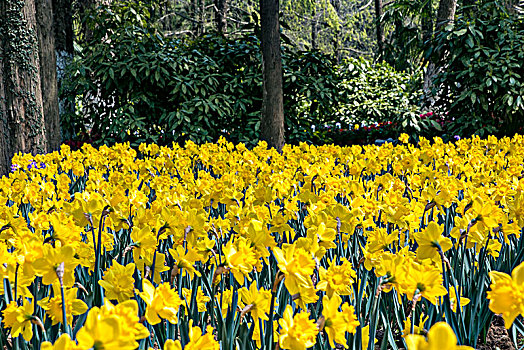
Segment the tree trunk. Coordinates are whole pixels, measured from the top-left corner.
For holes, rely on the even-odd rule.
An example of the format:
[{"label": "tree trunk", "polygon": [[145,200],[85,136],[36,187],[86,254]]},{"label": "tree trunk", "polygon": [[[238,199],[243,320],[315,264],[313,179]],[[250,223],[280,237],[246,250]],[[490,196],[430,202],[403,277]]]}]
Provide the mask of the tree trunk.
[{"label": "tree trunk", "polygon": [[199,18],[198,14],[199,10],[198,5],[198,0],[192,0],[191,3],[191,15],[193,19],[192,24],[192,31],[194,36],[198,36],[199,34]]},{"label": "tree trunk", "polygon": [[425,45],[429,43],[431,41],[433,34],[433,2],[432,0],[428,0],[423,9],[422,24],[421,24],[423,36],[423,41]]},{"label": "tree trunk", "polygon": [[84,0],[77,2],[79,16],[81,20],[81,30],[80,28],[81,36],[81,40],[87,43],[92,40],[92,31],[87,25],[86,21],[84,20],[90,11],[97,6],[97,0]]},{"label": "tree trunk", "polygon": [[[340,46],[341,42],[340,38],[341,34],[340,27],[342,26],[338,26],[335,33],[334,42],[334,53],[338,64],[341,60],[341,55]],[[341,1],[339,0],[334,0],[332,3],[336,13],[339,18],[342,18],[341,9]]]},{"label": "tree trunk", "polygon": [[226,0],[215,0],[215,17],[216,27],[218,32],[224,34],[227,30],[227,19],[228,5],[228,1]]},{"label": "tree trunk", "polygon": [[284,144],[284,117],[283,102],[282,69],[279,22],[279,0],[260,0],[261,30],[261,41],[263,72],[263,100],[260,133],[260,138],[268,143],[268,146],[281,151]]},{"label": "tree trunk", "polygon": [[43,117],[43,111],[38,51],[36,15],[34,0],[1,0],[0,5],[0,48],[0,97],[0,174],[5,174],[9,172],[12,156],[18,152],[22,152],[35,154],[47,151],[45,124]]},{"label": "tree trunk", "polygon": [[313,3],[312,15],[311,32],[311,46],[312,50],[316,50],[318,47],[317,41],[318,31],[318,22],[317,3],[315,0]]},{"label": "tree trunk", "polygon": [[439,6],[437,14],[436,31],[438,31],[444,27],[448,24],[453,22],[456,10],[457,4],[457,0],[440,0]]},{"label": "tree trunk", "polygon": [[[59,93],[64,80],[67,68],[72,62],[74,54],[74,49],[73,44],[74,40],[73,25],[73,21],[72,0],[52,0],[54,26],[55,44],[56,68],[57,82]],[[66,115],[70,115],[74,113],[74,103],[67,103],[67,99],[60,98],[59,94],[59,112],[60,118]]]},{"label": "tree trunk", "polygon": [[[430,60],[424,73],[423,89],[425,93],[426,104],[430,107],[434,105],[435,101],[432,91],[434,87],[433,82],[434,77],[438,74],[440,69],[437,65],[437,62],[441,59],[445,52],[434,52],[434,58]],[[437,32],[441,31],[447,24],[451,24],[453,22],[457,6],[457,0],[441,0],[438,9],[435,30]]]},{"label": "tree trunk", "polygon": [[51,0],[35,0],[36,13],[38,29],[40,72],[43,107],[45,125],[48,151],[54,151],[59,149],[61,140],[60,127],[57,76],[57,70],[55,51],[55,38],[53,28],[53,12]]},{"label": "tree trunk", "polygon": [[202,35],[205,33],[206,11],[206,1],[204,0],[199,0],[201,1],[200,6],[200,25],[199,34]]},{"label": "tree trunk", "polygon": [[381,19],[383,12],[383,4],[382,0],[375,0],[375,6],[376,26],[377,44],[378,46],[379,56],[383,54],[384,48],[384,40],[385,42],[384,32],[382,24]]}]

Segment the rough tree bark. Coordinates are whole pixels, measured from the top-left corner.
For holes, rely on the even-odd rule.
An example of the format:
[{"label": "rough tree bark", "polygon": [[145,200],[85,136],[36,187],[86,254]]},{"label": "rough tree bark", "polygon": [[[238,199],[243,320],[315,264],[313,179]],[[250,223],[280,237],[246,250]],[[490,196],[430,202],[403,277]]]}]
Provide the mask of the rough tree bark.
[{"label": "rough tree bark", "polygon": [[215,19],[216,27],[218,32],[224,34],[227,30],[227,20],[228,4],[228,0],[215,0]]},{"label": "rough tree bark", "polygon": [[48,151],[58,150],[61,142],[60,131],[59,106],[58,93],[55,47],[55,39],[53,27],[54,22],[53,17],[53,12],[51,0],[35,0],[36,15],[38,28],[38,32],[40,72],[45,127],[48,132],[46,134]]},{"label": "rough tree bark", "polygon": [[46,131],[43,113],[37,35],[36,13],[34,0],[1,0],[0,5],[0,55],[0,175],[9,172],[12,157],[16,152],[35,153],[47,152]]},{"label": "rough tree bark", "polygon": [[268,146],[281,151],[284,144],[284,121],[281,54],[279,23],[279,0],[260,0],[261,30],[261,41],[263,72],[263,100],[260,133],[260,138],[268,143]]},{"label": "rough tree bark", "polygon": [[384,32],[382,24],[381,19],[383,12],[383,4],[382,0],[375,0],[375,8],[376,24],[377,46],[378,44],[379,55],[382,55],[384,50],[384,40],[385,42]]}]

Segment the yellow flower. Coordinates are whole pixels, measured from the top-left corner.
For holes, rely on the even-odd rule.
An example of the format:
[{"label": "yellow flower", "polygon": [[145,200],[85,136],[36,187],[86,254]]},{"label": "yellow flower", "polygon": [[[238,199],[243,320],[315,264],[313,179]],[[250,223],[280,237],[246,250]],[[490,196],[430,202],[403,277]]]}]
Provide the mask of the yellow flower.
[{"label": "yellow flower", "polygon": [[352,314],[349,319],[345,313],[338,311],[342,303],[342,300],[340,296],[334,293],[333,297],[324,296],[323,301],[323,309],[322,314],[324,318],[324,329],[328,337],[331,348],[336,348],[335,342],[339,344],[344,344],[346,339],[345,334],[348,328],[347,326],[346,319],[352,323],[350,327],[354,332],[355,328],[359,325],[358,320],[355,327],[354,322],[354,310],[350,307],[345,311]]},{"label": "yellow flower", "polygon": [[446,288],[442,285],[443,279],[439,269],[435,267],[427,265],[423,265],[415,262],[412,262],[406,266],[402,266],[398,275],[398,282],[401,292],[405,293],[410,300],[416,295],[416,292],[420,294],[433,304],[435,304],[438,297],[448,294]]},{"label": "yellow flower", "polygon": [[11,337],[14,338],[18,337],[21,333],[26,341],[31,341],[33,335],[32,328],[32,322],[35,318],[33,316],[33,304],[28,301],[24,299],[25,302],[26,303],[19,307],[15,301],[11,301],[2,312],[2,316],[4,325],[4,328],[11,328]]},{"label": "yellow flower", "polygon": [[[198,310],[198,312],[204,312],[206,309],[206,303],[211,300],[211,298],[203,293],[202,288],[199,288],[197,291],[196,298]],[[182,292],[183,298],[187,303],[187,305],[190,309],[191,305],[192,289],[182,288]],[[189,310],[186,310],[186,315],[188,311]]]},{"label": "yellow flower", "polygon": [[399,138],[398,140],[402,142],[403,143],[408,143],[409,139],[409,135],[405,134],[407,133],[402,133]]},{"label": "yellow flower", "polygon": [[346,331],[347,332],[352,334],[356,332],[356,328],[360,325],[360,323],[356,317],[355,315],[355,311],[353,306],[347,303],[346,303],[342,305],[342,313],[344,317],[344,323]]},{"label": "yellow flower", "polygon": [[178,340],[169,339],[165,342],[163,350],[182,350],[181,342]]},{"label": "yellow flower", "polygon": [[[45,310],[47,315],[51,318],[53,325],[60,323],[63,323],[62,310],[62,301],[61,294],[58,288],[55,288],[55,297],[51,298],[44,298],[36,303]],[[86,312],[88,309],[87,305],[82,301],[76,298],[77,296],[77,288],[72,288],[65,291],[64,295],[66,304],[66,309],[67,323],[72,325],[73,315],[80,315]]]},{"label": "yellow flower", "polygon": [[118,302],[122,302],[131,298],[134,294],[134,281],[133,274],[135,270],[135,264],[131,263],[125,266],[120,265],[116,260],[113,264],[104,274],[103,280],[98,281],[99,285],[104,288],[106,297],[111,300],[117,300]]},{"label": "yellow flower", "polygon": [[149,280],[143,278],[143,285],[142,283],[143,291],[138,295],[145,301],[147,308],[145,316],[147,321],[152,325],[160,323],[162,318],[175,325],[178,321],[177,313],[182,302],[175,290],[170,288],[169,283],[160,284],[156,289]]},{"label": "yellow flower", "polygon": [[259,319],[268,320],[266,313],[269,313],[271,298],[271,292],[262,288],[259,290],[254,281],[248,289],[244,287],[239,290],[240,299],[243,304],[246,308],[249,307],[249,312],[257,324]]},{"label": "yellow flower", "polygon": [[166,255],[162,253],[156,252],[156,260],[155,257],[154,252],[152,253],[147,253],[141,258],[136,262],[136,266],[139,271],[141,271],[146,278],[151,276],[152,271],[153,261],[154,260],[155,264],[153,282],[160,283],[161,279],[160,274],[170,269],[166,266],[165,261]]},{"label": "yellow flower", "polygon": [[78,332],[76,337],[79,345],[82,349],[94,348],[99,349],[136,349],[138,346],[137,340],[145,338],[149,335],[149,331],[139,322],[138,313],[138,303],[134,300],[129,300],[114,306],[107,298],[101,308],[93,307],[89,312],[83,327]]},{"label": "yellow flower", "polygon": [[473,349],[473,347],[457,345],[457,339],[451,327],[446,322],[438,322],[432,326],[428,333],[427,339],[421,335],[411,334],[407,335],[405,339],[408,349],[409,350],[455,350],[453,349],[460,350]]},{"label": "yellow flower", "polygon": [[414,234],[414,236],[419,246],[417,249],[417,258],[422,259],[431,259],[435,261],[440,261],[440,254],[438,250],[439,245],[444,253],[452,247],[452,243],[450,239],[441,235],[443,231],[442,226],[432,221],[428,225],[422,232],[418,232]]},{"label": "yellow flower", "polygon": [[502,314],[504,319],[506,328],[510,328],[516,317],[520,314],[524,314],[524,263],[522,263],[513,270],[511,276],[507,274],[495,271],[490,272],[489,274],[492,281],[491,290],[487,292],[487,297],[490,301],[489,307],[491,311],[497,314]]},{"label": "yellow flower", "polygon": [[220,305],[221,314],[224,319],[227,315],[228,309],[230,306],[232,302],[233,292],[231,288],[223,290],[223,293],[217,292],[215,295],[216,301],[215,306],[217,309]]},{"label": "yellow flower", "polygon": [[293,316],[293,310],[291,305],[287,305],[283,316],[279,321],[280,328],[279,343],[281,349],[304,350],[316,344],[316,337],[319,331],[317,326],[313,320],[309,319],[309,314],[306,312],[301,312]]},{"label": "yellow flower", "polygon": [[77,345],[75,341],[71,340],[70,336],[67,334],[63,334],[55,341],[54,346],[52,343],[48,342],[43,342],[41,346],[40,350],[81,350],[82,348]]},{"label": "yellow flower", "polygon": [[152,229],[148,226],[141,229],[134,228],[131,233],[131,238],[133,241],[133,256],[135,261],[139,260],[140,256],[144,256],[145,252],[149,253],[153,253],[157,246],[157,241],[155,235],[151,230]]},{"label": "yellow flower", "polygon": [[313,287],[310,277],[315,268],[315,263],[310,254],[301,248],[297,248],[292,244],[283,244],[281,249],[276,246],[273,250],[274,254],[278,262],[278,266],[280,270],[285,276],[285,284],[291,295],[298,293],[301,286]]},{"label": "yellow flower", "polygon": [[70,287],[75,283],[74,270],[78,263],[77,259],[74,258],[74,248],[68,245],[61,247],[55,248],[48,244],[43,246],[43,256],[33,262],[33,267],[37,275],[42,276],[42,283],[48,285],[58,281],[57,269],[63,262],[64,268],[63,283],[65,287]]},{"label": "yellow flower", "polygon": [[355,282],[356,274],[352,268],[352,264],[345,258],[341,258],[341,265],[336,265],[333,260],[331,261],[328,269],[320,267],[319,271],[320,277],[320,281],[316,286],[320,290],[326,291],[327,296],[331,298],[335,292],[339,295],[348,295],[352,294],[352,284]]},{"label": "yellow flower", "polygon": [[117,316],[113,316],[105,318],[100,316],[100,309],[97,307],[93,307],[89,312],[83,327],[78,331],[77,336],[78,343],[80,347],[88,349],[90,348],[105,349],[135,349],[138,345],[133,338],[128,338],[122,337],[121,330],[121,326]]},{"label": "yellow flower", "polygon": [[[193,321],[192,318],[189,322],[189,335],[190,341],[184,346],[184,350],[219,350],[220,346],[214,338],[213,333],[213,328],[210,326],[207,327],[205,335],[203,334],[201,328],[197,326],[193,327]],[[179,340],[172,341],[171,339],[166,342],[164,346],[164,350],[182,350],[182,347]]]},{"label": "yellow flower", "polygon": [[182,274],[188,273],[191,278],[193,278],[195,274],[200,277],[201,276],[200,272],[196,271],[194,266],[195,262],[200,261],[201,257],[198,252],[190,246],[186,249],[182,245],[178,245],[175,249],[168,249],[175,262],[175,266],[179,268],[183,269]]},{"label": "yellow flower", "polygon": [[258,261],[254,250],[248,243],[247,239],[243,237],[239,237],[233,242],[229,241],[223,249],[228,265],[236,280],[240,285],[244,284],[244,276],[249,278],[248,274],[251,272]]}]

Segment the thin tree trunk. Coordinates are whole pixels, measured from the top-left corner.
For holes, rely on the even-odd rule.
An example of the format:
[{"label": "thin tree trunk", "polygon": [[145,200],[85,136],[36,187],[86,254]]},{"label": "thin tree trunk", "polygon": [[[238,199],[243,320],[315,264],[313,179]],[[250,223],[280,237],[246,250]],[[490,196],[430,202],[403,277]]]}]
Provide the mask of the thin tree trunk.
[{"label": "thin tree trunk", "polygon": [[[437,62],[441,59],[445,52],[434,52],[434,59],[430,60],[424,73],[424,78],[423,87],[426,98],[426,104],[429,106],[433,106],[435,102],[435,98],[432,91],[434,87],[433,82],[434,77],[438,74],[440,68],[437,66]],[[435,27],[435,31],[438,32],[443,29],[447,25],[453,23],[457,5],[457,0],[440,0]]]},{"label": "thin tree trunk", "polygon": [[205,30],[205,24],[206,16],[205,18],[206,12],[206,8],[205,4],[206,4],[205,0],[199,0],[201,1],[200,6],[200,31],[199,29],[200,35],[204,34]]},{"label": "thin tree trunk", "polygon": [[218,32],[224,34],[227,30],[227,20],[228,4],[228,0],[215,0],[215,19],[216,27]]},{"label": "thin tree trunk", "polygon": [[312,50],[316,50],[318,47],[317,41],[318,31],[318,19],[319,21],[317,10],[317,3],[315,0],[313,3],[312,17],[311,28],[311,46]]},{"label": "thin tree trunk", "polygon": [[[340,64],[341,56],[340,46],[341,42],[340,37],[341,33],[340,28],[341,26],[339,25],[336,30],[334,40],[334,53],[338,64],[339,62]],[[341,4],[340,0],[334,0],[333,2],[333,6],[337,15],[339,18],[342,16],[341,11]]]},{"label": "thin tree trunk", "polygon": [[191,11],[192,17],[194,20],[192,23],[193,36],[198,36],[200,27],[198,22],[199,20],[198,11],[199,13],[198,4],[198,0],[192,0],[191,3]]},{"label": "thin tree trunk", "polygon": [[263,72],[263,100],[260,133],[260,138],[268,143],[268,146],[281,151],[284,144],[284,121],[281,54],[279,23],[279,0],[260,0],[261,30],[261,41]]},{"label": "thin tree trunk", "polygon": [[0,6],[0,56],[0,107],[0,175],[9,172],[13,155],[18,152],[37,154],[47,151],[46,132],[43,114],[38,48],[35,4],[33,0],[20,1],[16,0],[1,0]]},{"label": "thin tree trunk", "polygon": [[37,22],[38,26],[40,73],[44,116],[45,123],[48,151],[54,151],[59,149],[61,140],[60,131],[59,106],[58,93],[55,47],[55,37],[53,27],[54,22],[53,17],[53,12],[51,0],[35,0]]},{"label": "thin tree trunk", "polygon": [[60,92],[67,69],[67,68],[72,62],[74,55],[74,45],[73,21],[72,0],[52,0],[53,11],[54,29],[56,64],[57,83],[59,92],[59,114],[61,119],[66,115],[70,115],[74,113],[74,104],[60,97]]},{"label": "thin tree trunk", "polygon": [[84,42],[89,42],[92,38],[92,33],[91,29],[87,25],[87,23],[83,20],[93,8],[95,8],[97,4],[97,0],[84,0],[77,2],[79,15],[82,20],[81,24],[81,28],[80,30],[82,38]]},{"label": "thin tree trunk", "polygon": [[453,22],[457,6],[457,0],[440,0],[439,6],[437,14],[436,31],[438,31],[447,25]]},{"label": "thin tree trunk", "polygon": [[423,12],[422,21],[422,25],[423,40],[424,44],[425,44],[429,43],[432,38],[433,34],[433,2],[432,0],[428,0],[424,7]]},{"label": "thin tree trunk", "polygon": [[375,0],[375,8],[376,26],[377,44],[378,46],[379,56],[383,54],[384,50],[384,44],[385,40],[383,26],[381,20],[381,19],[383,12],[383,4],[382,0]]}]

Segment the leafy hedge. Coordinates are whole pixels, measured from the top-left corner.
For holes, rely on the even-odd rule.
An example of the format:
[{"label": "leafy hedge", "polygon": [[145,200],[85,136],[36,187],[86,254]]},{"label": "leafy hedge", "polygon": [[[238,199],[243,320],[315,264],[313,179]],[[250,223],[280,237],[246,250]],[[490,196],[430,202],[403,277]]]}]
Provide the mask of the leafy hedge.
[{"label": "leafy hedge", "polygon": [[440,49],[449,52],[444,56],[445,68],[438,76],[435,84],[438,88],[439,108],[450,123],[450,128],[455,134],[464,135],[512,134],[521,129],[524,119],[524,52],[524,17],[508,12],[505,2],[500,0],[482,0],[472,7],[465,7],[453,26],[449,26],[438,36]]},{"label": "leafy hedge", "polygon": [[[254,34],[235,38],[212,34],[194,39],[168,38],[151,23],[148,9],[142,5],[125,1],[99,6],[96,11],[85,19],[93,34],[91,40],[82,44],[71,70],[70,79],[63,93],[81,107],[79,112],[63,120],[64,135],[74,140],[81,134],[98,139],[99,144],[129,141],[135,145],[145,141],[166,144],[188,140],[199,142],[216,141],[221,135],[232,141],[254,145],[258,140],[258,134],[262,95],[262,73],[259,41]],[[333,58],[316,51],[299,52],[289,47],[283,47],[284,95],[284,107],[286,119],[286,142],[295,144],[302,141],[321,143],[331,141],[321,126],[341,123],[347,126],[363,122],[370,124],[375,122],[396,121],[399,126],[420,128],[417,122],[420,76],[397,72],[386,64],[373,64],[364,60],[348,60],[337,66]],[[311,135],[312,125],[316,126],[317,134]]]}]

